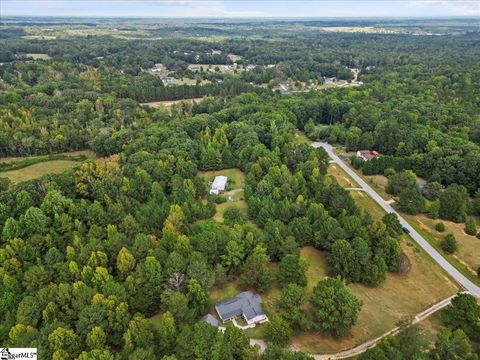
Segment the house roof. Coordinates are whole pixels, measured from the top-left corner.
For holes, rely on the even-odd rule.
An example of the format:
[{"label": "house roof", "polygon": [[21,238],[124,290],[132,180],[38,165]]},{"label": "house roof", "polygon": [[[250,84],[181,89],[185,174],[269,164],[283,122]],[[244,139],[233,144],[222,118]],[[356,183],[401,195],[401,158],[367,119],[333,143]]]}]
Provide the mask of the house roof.
[{"label": "house roof", "polygon": [[214,190],[225,190],[228,178],[225,176],[216,176],[211,186],[211,189]]},{"label": "house roof", "polygon": [[217,327],[219,326],[219,322],[215,317],[210,314],[208,314],[204,316],[199,320],[206,322],[211,325],[215,327]]},{"label": "house roof", "polygon": [[216,304],[216,308],[219,315],[222,320],[226,320],[243,315],[248,321],[260,315],[264,315],[265,313],[261,304],[262,302],[261,297],[249,291],[245,291],[234,297],[220,302]]},{"label": "house roof", "polygon": [[370,160],[374,158],[379,156],[380,154],[376,151],[365,150],[361,150],[360,152],[359,150],[360,155],[365,158],[365,159]]}]

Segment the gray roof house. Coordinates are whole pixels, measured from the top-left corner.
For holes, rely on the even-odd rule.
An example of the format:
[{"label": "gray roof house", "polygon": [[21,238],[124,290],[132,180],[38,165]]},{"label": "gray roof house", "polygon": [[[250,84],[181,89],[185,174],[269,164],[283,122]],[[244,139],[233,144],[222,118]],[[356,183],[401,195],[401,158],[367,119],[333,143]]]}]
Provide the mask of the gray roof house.
[{"label": "gray roof house", "polygon": [[266,321],[267,317],[262,306],[262,301],[259,295],[254,294],[249,291],[245,291],[232,298],[220,302],[215,305],[215,308],[220,318],[224,323],[239,317],[243,317],[248,324],[252,324]]},{"label": "gray roof house", "polygon": [[199,319],[215,327],[217,327],[219,326],[219,322],[215,317],[210,314],[208,314]]}]

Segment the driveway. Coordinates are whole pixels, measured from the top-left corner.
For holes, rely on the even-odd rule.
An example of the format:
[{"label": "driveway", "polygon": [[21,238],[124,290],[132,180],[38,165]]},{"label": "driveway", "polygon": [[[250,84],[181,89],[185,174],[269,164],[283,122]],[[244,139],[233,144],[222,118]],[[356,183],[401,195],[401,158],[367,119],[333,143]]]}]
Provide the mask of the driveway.
[{"label": "driveway", "polygon": [[480,299],[480,287],[476,285],[462,274],[453,266],[434,248],[388,203],[359,176],[349,167],[333,152],[333,148],[330,144],[321,142],[313,142],[312,146],[317,148],[321,147],[325,149],[332,160],[348,174],[388,213],[395,213],[397,216],[402,226],[410,231],[410,235],[435,261],[453,278],[465,289],[476,297]]}]

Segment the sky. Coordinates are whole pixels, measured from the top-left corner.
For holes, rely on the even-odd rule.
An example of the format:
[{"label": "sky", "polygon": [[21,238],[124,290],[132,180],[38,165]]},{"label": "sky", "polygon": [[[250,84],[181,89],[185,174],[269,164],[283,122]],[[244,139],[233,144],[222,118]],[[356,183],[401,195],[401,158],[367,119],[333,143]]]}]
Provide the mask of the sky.
[{"label": "sky", "polygon": [[283,18],[300,17],[333,17],[337,18],[354,17],[435,17],[468,16],[480,17],[480,0],[378,0],[374,1],[352,0],[348,1],[316,0],[305,1],[251,0],[247,1],[235,0],[140,0],[132,1],[106,0],[100,1],[84,0],[0,0],[0,17],[16,15],[39,16],[73,16],[96,17],[207,17],[230,18],[255,17],[279,17]]}]

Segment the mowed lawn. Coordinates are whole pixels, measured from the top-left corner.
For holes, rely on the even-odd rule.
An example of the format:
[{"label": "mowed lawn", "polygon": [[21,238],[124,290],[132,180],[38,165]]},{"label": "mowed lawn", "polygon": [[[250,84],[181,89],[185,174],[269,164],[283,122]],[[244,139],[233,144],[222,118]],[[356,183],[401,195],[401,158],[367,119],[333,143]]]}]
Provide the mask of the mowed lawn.
[{"label": "mowed lawn", "polygon": [[[450,258],[453,260],[458,262],[469,271],[472,275],[476,275],[477,268],[480,267],[480,239],[464,233],[465,223],[456,223],[440,219],[430,219],[424,214],[420,214],[414,216],[402,213],[403,216],[413,225],[421,229],[424,234],[427,233],[425,236],[438,247],[446,234],[453,233],[460,246],[454,255],[447,255],[443,253],[443,255]],[[435,225],[440,222],[444,223],[445,227],[445,231],[441,232],[435,231]],[[476,217],[477,223],[480,229],[480,221],[478,217]]]},{"label": "mowed lawn", "polygon": [[53,161],[42,162],[37,164],[31,165],[21,169],[0,172],[0,177],[8,177],[13,183],[17,183],[30,180],[35,179],[44,175],[49,174],[56,174],[61,173],[67,169],[79,163],[78,161],[64,160],[51,160]]},{"label": "mowed lawn", "polygon": [[236,168],[231,168],[229,169],[215,170],[203,171],[198,173],[198,175],[206,180],[207,182],[213,180],[217,176],[223,175],[228,177],[228,183],[229,181],[228,189],[236,189],[240,188],[243,189],[245,184],[245,175],[240,169]]},{"label": "mowed lawn", "polygon": [[332,176],[337,180],[338,184],[344,187],[350,187],[354,188],[359,187],[358,183],[354,180],[342,169],[337,165],[335,163],[331,163],[328,167],[327,170],[327,174]]}]

